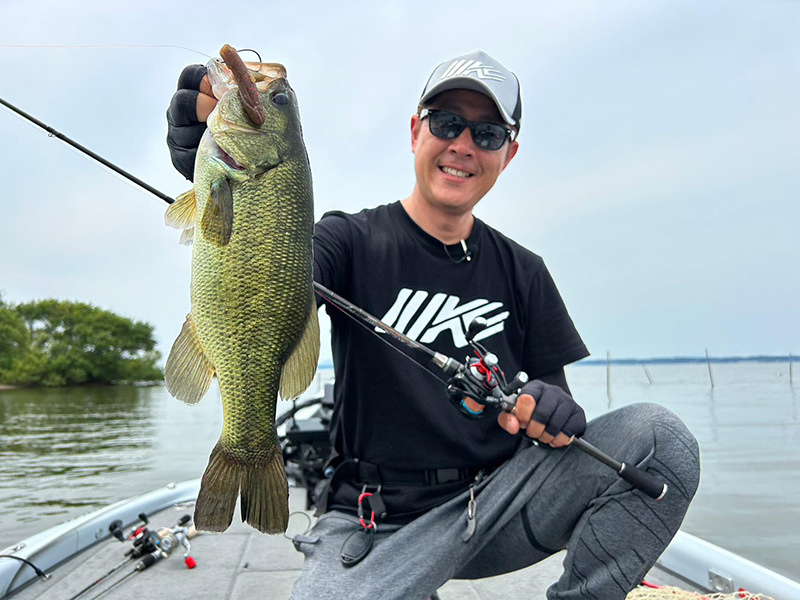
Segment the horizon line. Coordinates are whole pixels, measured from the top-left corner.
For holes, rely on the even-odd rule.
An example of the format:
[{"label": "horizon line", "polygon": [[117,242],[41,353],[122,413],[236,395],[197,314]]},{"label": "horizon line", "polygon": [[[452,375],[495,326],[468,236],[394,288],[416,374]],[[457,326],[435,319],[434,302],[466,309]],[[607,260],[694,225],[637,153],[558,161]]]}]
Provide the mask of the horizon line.
[{"label": "horizon line", "polygon": [[782,355],[758,355],[736,356],[722,356],[718,357],[708,356],[684,356],[662,357],[634,358],[586,358],[571,364],[575,365],[612,364],[632,364],[655,363],[705,363],[709,362],[716,363],[745,362],[768,362],[772,363],[783,362],[787,362],[791,363],[796,357],[793,353]]}]

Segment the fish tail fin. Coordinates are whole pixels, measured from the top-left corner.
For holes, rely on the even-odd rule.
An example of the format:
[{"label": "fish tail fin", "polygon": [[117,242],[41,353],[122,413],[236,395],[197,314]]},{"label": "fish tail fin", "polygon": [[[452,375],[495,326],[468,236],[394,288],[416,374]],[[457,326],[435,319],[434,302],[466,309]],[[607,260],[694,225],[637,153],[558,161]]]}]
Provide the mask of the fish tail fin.
[{"label": "fish tail fin", "polygon": [[289,491],[280,447],[276,445],[265,466],[261,465],[249,465],[245,469],[241,485],[241,500],[240,504],[242,520],[263,533],[273,534],[282,533],[287,529],[289,512],[288,501]]},{"label": "fish tail fin", "polygon": [[282,372],[279,391],[281,399],[288,400],[296,398],[311,384],[317,369],[320,347],[320,337],[318,315],[314,298],[312,293],[311,300],[311,308],[303,335],[284,366]]},{"label": "fish tail fin", "polygon": [[194,518],[196,529],[203,531],[223,532],[231,525],[237,499],[241,491],[241,519],[262,532],[272,534],[285,532],[288,524],[288,489],[280,447],[276,445],[267,460],[253,465],[244,464],[233,456],[218,442],[210,454],[209,463],[203,476],[195,508]]},{"label": "fish tail fin", "polygon": [[202,477],[200,489],[195,506],[194,519],[196,529],[203,531],[223,532],[230,526],[241,483],[244,466],[224,449],[219,441],[211,452],[208,465]]}]

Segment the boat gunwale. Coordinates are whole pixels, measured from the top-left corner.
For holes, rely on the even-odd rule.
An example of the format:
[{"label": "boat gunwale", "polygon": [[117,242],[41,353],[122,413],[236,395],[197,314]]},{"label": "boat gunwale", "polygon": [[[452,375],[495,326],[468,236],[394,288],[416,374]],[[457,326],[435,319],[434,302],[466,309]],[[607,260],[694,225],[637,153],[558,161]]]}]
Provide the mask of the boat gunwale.
[{"label": "boat gunwale", "polygon": [[[113,520],[121,519],[123,528],[129,527],[138,521],[141,513],[150,514],[181,503],[195,501],[201,483],[199,478],[171,484],[131,497],[74,518],[40,532],[0,551],[0,555],[16,556],[30,561],[43,571],[47,572],[72,559],[97,544],[111,537],[109,525]],[[33,569],[22,561],[0,559],[0,598],[4,598],[22,588],[37,576]]]}]

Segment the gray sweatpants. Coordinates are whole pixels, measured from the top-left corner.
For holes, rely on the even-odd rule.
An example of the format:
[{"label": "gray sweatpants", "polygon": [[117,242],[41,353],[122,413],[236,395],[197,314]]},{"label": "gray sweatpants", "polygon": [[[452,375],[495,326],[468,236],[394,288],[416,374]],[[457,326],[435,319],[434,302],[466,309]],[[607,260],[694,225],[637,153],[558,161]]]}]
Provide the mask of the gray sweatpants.
[{"label": "gray sweatpants", "polygon": [[606,414],[589,422],[584,438],[620,461],[639,466],[665,481],[670,489],[661,501],[652,500],[619,478],[613,470],[574,448],[555,449],[533,445],[519,452],[476,488],[475,530],[468,535],[468,492],[430,511],[405,526],[379,525],[372,550],[362,562],[348,569],[341,564],[340,553],[344,539],[359,527],[356,517],[336,511],[323,514],[312,531],[294,542],[305,555],[304,568],[294,587],[292,600],[425,599],[450,579],[475,579],[510,572],[533,564],[566,547],[563,575],[547,590],[547,599],[621,600],[637,585],[675,535],[699,483],[699,453],[694,437],[676,415],[655,404],[635,404]]}]

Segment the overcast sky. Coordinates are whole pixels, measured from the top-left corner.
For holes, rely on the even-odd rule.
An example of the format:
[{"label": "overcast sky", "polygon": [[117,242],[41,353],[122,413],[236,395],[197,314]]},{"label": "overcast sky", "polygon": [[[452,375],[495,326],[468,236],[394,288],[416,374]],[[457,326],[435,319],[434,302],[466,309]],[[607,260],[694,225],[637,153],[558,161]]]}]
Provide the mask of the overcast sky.
[{"label": "overcast sky", "polygon": [[[594,358],[702,356],[706,347],[712,356],[800,353],[800,4],[791,0],[586,0],[479,2],[232,2],[237,11],[209,1],[0,0],[0,96],[174,197],[189,186],[171,167],[166,146],[165,110],[182,67],[215,56],[223,44],[257,49],[265,60],[284,63],[298,97],[313,172],[317,216],[330,209],[354,210],[404,198],[414,186],[409,121],[424,82],[438,62],[481,48],[518,73],[524,94],[520,152],[476,212],[480,218],[544,257]],[[189,309],[190,248],[178,245],[178,232],[163,225],[164,204],[0,107],[0,289],[8,302],[53,298],[85,301],[152,325],[165,356]]]}]

